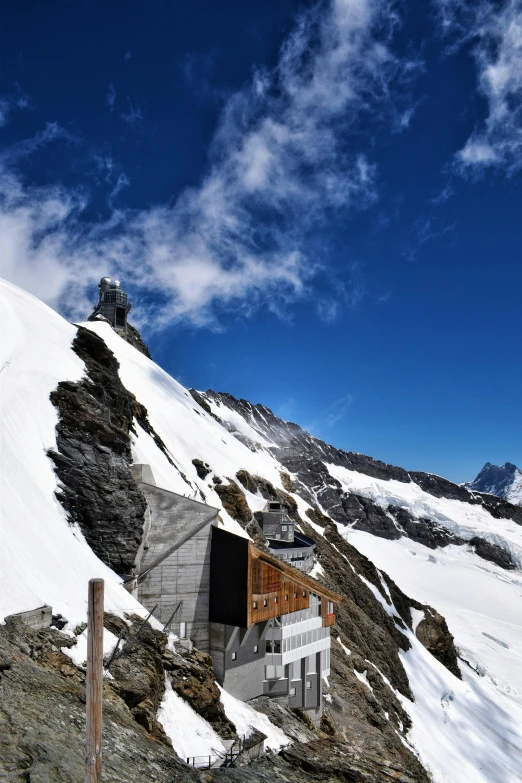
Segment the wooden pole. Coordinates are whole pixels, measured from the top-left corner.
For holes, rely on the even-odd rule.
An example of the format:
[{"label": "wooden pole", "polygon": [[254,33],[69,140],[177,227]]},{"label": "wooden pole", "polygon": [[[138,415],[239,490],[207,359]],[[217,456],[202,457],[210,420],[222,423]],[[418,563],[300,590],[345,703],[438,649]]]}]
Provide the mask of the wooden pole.
[{"label": "wooden pole", "polygon": [[102,731],[103,660],[103,625],[104,603],[104,579],[91,579],[89,582],[88,601],[87,654],[86,701],[86,760],[85,783],[101,783]]}]

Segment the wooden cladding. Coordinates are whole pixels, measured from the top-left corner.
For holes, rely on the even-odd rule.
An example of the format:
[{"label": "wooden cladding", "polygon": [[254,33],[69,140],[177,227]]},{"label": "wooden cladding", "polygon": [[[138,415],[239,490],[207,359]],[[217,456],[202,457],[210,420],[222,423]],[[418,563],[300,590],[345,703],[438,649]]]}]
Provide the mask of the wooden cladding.
[{"label": "wooden cladding", "polygon": [[335,614],[330,614],[322,617],[323,621],[322,623],[323,627],[330,627],[334,625],[335,625],[336,618]]},{"label": "wooden cladding", "polygon": [[281,592],[283,581],[283,575],[280,570],[276,569],[271,565],[259,559],[252,559],[252,593],[258,595],[277,592]]}]

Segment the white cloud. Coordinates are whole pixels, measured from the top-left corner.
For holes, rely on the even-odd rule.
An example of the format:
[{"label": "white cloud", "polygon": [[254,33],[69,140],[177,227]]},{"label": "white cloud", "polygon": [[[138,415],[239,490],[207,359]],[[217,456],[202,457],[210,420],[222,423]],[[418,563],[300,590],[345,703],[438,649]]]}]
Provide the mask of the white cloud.
[{"label": "white cloud", "polygon": [[439,10],[439,17],[445,34],[454,36],[454,45],[458,46],[465,42],[472,42],[478,77],[478,89],[487,102],[487,110],[485,118],[474,130],[457,156],[457,166],[463,173],[482,170],[492,165],[512,174],[522,169],[522,0],[506,0],[499,2],[488,0],[436,0]]},{"label": "white cloud", "polygon": [[106,95],[106,104],[110,111],[113,110],[116,98],[116,93],[115,88],[113,83],[111,82],[108,87]]},{"label": "white cloud", "polygon": [[[282,48],[278,65],[272,72],[256,70],[250,86],[228,98],[210,150],[208,171],[198,186],[184,190],[173,205],[159,205],[139,212],[115,208],[107,220],[94,223],[86,218],[87,195],[56,188],[26,188],[4,165],[0,195],[0,243],[4,275],[40,296],[70,316],[85,315],[89,291],[103,274],[120,277],[130,289],[138,309],[141,298],[153,299],[156,306],[140,313],[156,327],[180,319],[199,325],[213,324],[220,309],[252,308],[261,303],[280,313],[287,302],[307,294],[309,281],[322,263],[308,249],[307,236],[311,227],[323,223],[331,209],[362,208],[374,199],[375,169],[360,147],[364,142],[353,133],[363,112],[378,114],[389,99],[390,85],[400,66],[387,46],[396,21],[392,7],[384,0],[333,0],[328,4],[320,4],[302,14]],[[123,174],[113,184],[113,197],[128,183]],[[115,91],[111,83],[106,98],[109,108],[114,107]],[[131,106],[132,122],[141,117],[139,108]],[[42,140],[28,142],[31,149]]]}]

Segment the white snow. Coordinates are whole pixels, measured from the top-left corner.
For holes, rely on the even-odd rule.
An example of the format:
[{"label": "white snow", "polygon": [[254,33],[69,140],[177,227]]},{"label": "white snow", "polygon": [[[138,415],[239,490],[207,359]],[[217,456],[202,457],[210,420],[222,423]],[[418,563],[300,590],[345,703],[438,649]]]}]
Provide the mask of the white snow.
[{"label": "white snow", "polygon": [[235,724],[237,732],[239,736],[249,736],[254,728],[264,733],[267,737],[265,741],[265,748],[276,751],[288,744],[292,741],[285,735],[283,731],[273,724],[266,715],[257,711],[247,703],[241,701],[227,692],[219,686],[221,693],[221,700],[227,717]]},{"label": "white snow", "polygon": [[1,334],[0,347],[0,400],[2,421],[0,455],[1,506],[0,533],[0,622],[6,615],[33,609],[46,604],[68,619],[69,629],[86,620],[88,580],[102,577],[105,581],[105,608],[120,615],[123,611],[144,613],[143,607],[121,586],[121,580],[93,554],[80,531],[67,524],[64,511],[54,496],[58,484],[46,450],[56,448],[55,429],[58,415],[48,396],[62,380],[79,381],[83,373],[83,363],[70,348],[77,330],[43,303],[15,286],[0,281]]},{"label": "white snow", "polygon": [[365,669],[362,673],[354,669],[354,673],[357,679],[361,682],[373,693],[373,689],[371,685],[368,680],[367,674],[367,670]]},{"label": "white snow", "polygon": [[[483,560],[463,547],[451,546],[433,551],[404,537],[392,542],[351,528],[345,534],[349,542],[389,575],[406,594],[432,606],[445,617],[460,654],[474,669],[462,663],[463,682],[459,680],[433,658],[409,631],[412,650],[401,655],[415,698],[414,704],[400,697],[414,724],[409,739],[419,752],[423,763],[431,770],[436,783],[513,783],[521,779],[522,759],[522,574],[517,571],[506,571]],[[420,612],[413,617],[414,625],[421,619]]]},{"label": "white snow", "polygon": [[442,526],[466,540],[479,535],[491,543],[499,545],[510,552],[518,566],[522,569],[522,527],[511,520],[494,518],[482,506],[445,498],[438,498],[426,492],[413,482],[406,483],[393,480],[377,479],[339,466],[328,464],[328,469],[331,475],[342,483],[343,489],[370,499],[385,509],[390,505],[407,509],[415,518],[428,517],[435,520]]},{"label": "white snow", "polygon": [[225,754],[226,749],[224,743],[208,722],[192,709],[192,707],[173,690],[170,680],[166,676],[165,683],[165,692],[158,713],[158,718],[171,742],[178,756],[186,761],[188,757]]}]

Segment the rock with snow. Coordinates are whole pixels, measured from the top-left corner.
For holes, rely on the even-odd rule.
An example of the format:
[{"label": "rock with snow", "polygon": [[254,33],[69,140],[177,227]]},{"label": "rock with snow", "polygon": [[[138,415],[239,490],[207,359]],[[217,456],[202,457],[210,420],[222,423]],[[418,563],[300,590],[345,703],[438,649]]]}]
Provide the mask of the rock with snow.
[{"label": "rock with snow", "polygon": [[522,506],[522,472],[514,463],[507,462],[502,466],[497,466],[487,462],[473,481],[463,485],[468,489],[501,497],[511,503]]}]

